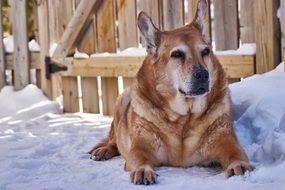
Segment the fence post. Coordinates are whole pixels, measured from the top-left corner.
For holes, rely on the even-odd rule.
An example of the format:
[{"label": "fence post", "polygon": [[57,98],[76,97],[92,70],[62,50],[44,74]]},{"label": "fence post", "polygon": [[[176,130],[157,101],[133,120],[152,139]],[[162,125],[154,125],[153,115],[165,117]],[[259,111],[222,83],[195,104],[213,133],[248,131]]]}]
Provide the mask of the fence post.
[{"label": "fence post", "polygon": [[3,25],[2,20],[3,18],[2,13],[3,15],[2,10],[2,0],[0,0],[0,91],[1,89],[5,84],[6,83],[5,70],[5,54],[3,40]]},{"label": "fence post", "polygon": [[240,34],[240,39],[242,43],[255,43],[255,1],[257,0],[240,0],[240,30],[241,36]]},{"label": "fence post", "polygon": [[[137,47],[138,45],[138,34],[136,20],[137,20],[136,5],[136,1],[132,0],[117,0],[117,11],[119,24],[118,27],[119,37],[118,35],[119,42],[119,46],[120,50],[123,50],[129,47]],[[123,77],[123,87],[125,88],[131,85],[133,81],[133,78],[127,77]]]},{"label": "fence post", "polygon": [[216,50],[220,50],[237,49],[239,45],[239,38],[238,17],[238,4],[237,0],[214,0],[214,18],[215,16],[214,22],[215,34]]},{"label": "fence post", "polygon": [[[282,45],[281,47],[283,48],[281,48],[284,55],[285,55],[285,1],[283,0],[280,1],[281,15],[280,21],[281,27],[281,35]],[[285,61],[284,59],[283,61]]]},{"label": "fence post", "polygon": [[[100,9],[98,10],[96,14],[97,34],[97,47],[98,47],[97,51],[100,52],[108,51],[109,52],[116,52],[115,28],[114,2],[113,0],[112,0],[104,0],[102,5]],[[117,78],[113,77],[102,77],[101,81],[102,87],[103,114],[106,115],[112,115],[114,110],[114,106],[118,95],[118,82]]]},{"label": "fence post", "polygon": [[184,5],[183,1],[167,0],[162,0],[163,12],[163,29],[165,30],[169,30],[174,29],[180,27],[184,25]]},{"label": "fence post", "polygon": [[263,1],[255,1],[255,15],[256,47],[256,69],[257,73],[263,73],[268,71],[274,69],[276,65],[280,63],[280,42],[279,40],[280,34],[278,31],[278,23],[276,15],[277,11],[277,0],[265,0]]},{"label": "fence post", "polygon": [[51,80],[46,79],[45,75],[46,71],[45,62],[45,57],[50,55],[49,54],[50,43],[49,38],[49,23],[48,4],[48,0],[37,0],[38,17],[39,37],[39,42],[41,50],[40,52],[41,68],[41,87],[42,89],[49,99],[52,99],[52,91]]},{"label": "fence post", "polygon": [[14,43],[14,62],[15,84],[15,90],[19,90],[23,88],[27,85],[29,84],[30,80],[29,59],[28,41],[27,24],[27,0],[23,0],[21,1],[11,1],[12,9],[12,27]]}]

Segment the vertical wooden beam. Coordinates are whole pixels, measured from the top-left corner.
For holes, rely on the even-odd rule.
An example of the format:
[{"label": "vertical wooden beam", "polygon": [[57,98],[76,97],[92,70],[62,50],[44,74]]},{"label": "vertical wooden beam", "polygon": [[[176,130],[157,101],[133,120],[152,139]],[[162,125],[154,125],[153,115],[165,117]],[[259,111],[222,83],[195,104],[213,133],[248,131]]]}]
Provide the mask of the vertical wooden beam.
[{"label": "vertical wooden beam", "polygon": [[88,113],[99,113],[99,98],[98,91],[97,78],[95,77],[87,78],[89,77],[82,77],[81,83],[82,89],[83,110],[83,112]]},{"label": "vertical wooden beam", "polygon": [[283,53],[285,53],[285,1],[283,0],[280,1],[281,16],[280,20],[281,30],[281,37],[282,47],[281,45]]},{"label": "vertical wooden beam", "polygon": [[63,102],[64,108],[63,106],[64,112],[70,113],[79,112],[79,101],[78,91],[77,78],[75,77],[64,77],[62,78],[63,90]]},{"label": "vertical wooden beam", "polygon": [[23,88],[30,83],[30,78],[29,62],[28,43],[27,22],[27,0],[23,0],[21,1],[12,1],[12,25],[14,44],[14,59],[15,85],[15,90],[19,90]]},{"label": "vertical wooden beam", "polygon": [[5,54],[3,40],[2,41],[3,37],[3,25],[2,20],[3,22],[2,4],[2,0],[0,0],[0,91],[1,89],[5,84],[6,83],[5,70]]},{"label": "vertical wooden beam", "polygon": [[256,69],[257,73],[263,73],[268,71],[274,68],[280,61],[280,41],[279,37],[280,31],[278,31],[278,23],[276,15],[277,11],[277,0],[260,0],[255,2],[255,19],[256,43],[257,47],[256,52]]},{"label": "vertical wooden beam", "polygon": [[37,0],[38,17],[39,31],[39,42],[41,50],[40,52],[41,68],[41,87],[43,91],[47,96],[48,98],[52,99],[52,91],[51,80],[46,79],[45,75],[46,71],[45,61],[45,57],[50,55],[49,54],[50,43],[49,40],[49,23],[48,4],[48,0]]},{"label": "vertical wooden beam", "polygon": [[[73,2],[69,0],[62,0],[58,1],[49,1],[48,7],[49,11],[49,24],[50,44],[57,43],[58,43],[70,20],[73,14]],[[61,76],[56,73],[51,75],[52,91],[52,99],[54,100],[62,94],[62,88],[63,88]],[[77,83],[76,83],[72,85],[77,85]],[[65,88],[69,88],[67,85]],[[73,92],[74,94],[78,92]],[[64,89],[67,90],[71,90],[69,89]],[[67,97],[62,97],[65,98],[69,98]]]},{"label": "vertical wooden beam", "polygon": [[[136,1],[132,0],[117,0],[117,5],[118,23],[119,21],[118,30],[119,46],[120,50],[123,50],[129,47],[137,47],[138,45],[138,41],[137,20],[136,5]],[[133,78],[127,77],[123,77],[123,87],[125,88],[131,85],[133,80]]]},{"label": "vertical wooden beam", "polygon": [[159,0],[139,0],[139,6],[140,10],[138,11],[143,11],[147,13],[152,19],[152,20],[155,25],[156,26],[160,28],[161,27],[160,20],[160,15]]},{"label": "vertical wooden beam", "polygon": [[163,29],[165,30],[169,30],[174,29],[180,27],[184,25],[184,2],[181,0],[162,0],[163,12]]},{"label": "vertical wooden beam", "polygon": [[[82,98],[83,108],[83,112],[88,113],[100,113],[99,106],[98,83],[97,77],[82,77],[81,80]],[[93,20],[85,33],[84,37],[79,43],[78,50],[85,53],[90,54],[96,52],[96,23],[95,16],[94,14],[93,19]]]},{"label": "vertical wooden beam", "polygon": [[240,30],[241,36],[240,34],[240,39],[242,43],[254,43],[255,41],[255,1],[257,0],[240,0]]},{"label": "vertical wooden beam", "polygon": [[[97,34],[97,51],[100,52],[108,51],[109,52],[116,52],[115,28],[114,2],[113,0],[112,0],[104,0],[102,5],[100,9],[98,10],[96,14]],[[103,110],[103,114],[106,115],[112,115],[114,111],[114,107],[118,93],[118,82],[117,78],[106,77],[102,77],[101,84],[102,82],[102,92]]]},{"label": "vertical wooden beam", "polygon": [[[197,8],[198,2],[200,0],[189,0],[188,3],[189,20],[187,20],[185,21],[190,23],[194,20]],[[211,29],[211,13],[210,8],[211,4],[210,0],[207,0],[207,3],[208,9],[206,13],[207,15],[206,14],[208,28],[206,32],[206,36],[211,42],[212,37],[210,36],[212,35],[211,32],[212,32]]]},{"label": "vertical wooden beam", "polygon": [[214,22],[215,36],[216,50],[220,50],[237,49],[239,46],[239,38],[238,17],[238,4],[237,0],[214,0]]}]

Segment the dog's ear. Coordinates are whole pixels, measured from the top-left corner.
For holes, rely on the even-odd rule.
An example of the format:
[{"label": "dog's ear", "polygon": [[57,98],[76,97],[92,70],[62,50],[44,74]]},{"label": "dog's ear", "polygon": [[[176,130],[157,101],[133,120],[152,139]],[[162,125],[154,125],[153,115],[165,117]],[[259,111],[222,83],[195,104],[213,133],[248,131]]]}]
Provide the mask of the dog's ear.
[{"label": "dog's ear", "polygon": [[199,0],[197,7],[196,14],[193,22],[195,22],[199,28],[200,32],[201,30],[202,35],[205,35],[207,28],[207,20],[206,16],[207,8],[207,0]]},{"label": "dog's ear", "polygon": [[138,17],[138,26],[140,30],[142,35],[144,38],[146,42],[147,48],[148,53],[157,53],[157,50],[159,46],[160,42],[161,31],[160,30],[156,28],[151,19],[145,12],[140,12],[140,13]]}]

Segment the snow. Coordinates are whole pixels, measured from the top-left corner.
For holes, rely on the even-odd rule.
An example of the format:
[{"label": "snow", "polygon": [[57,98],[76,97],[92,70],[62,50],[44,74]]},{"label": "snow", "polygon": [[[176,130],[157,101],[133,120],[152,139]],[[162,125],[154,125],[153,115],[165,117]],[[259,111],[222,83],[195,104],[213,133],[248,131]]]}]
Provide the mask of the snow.
[{"label": "snow", "polygon": [[233,50],[217,51],[214,53],[217,55],[255,55],[256,53],[256,44],[254,43],[246,43],[242,44],[237,50]]},{"label": "snow", "polygon": [[[13,53],[14,51],[14,47],[13,36],[10,36],[3,38],[4,48],[5,46],[5,52],[8,53]],[[40,47],[38,43],[33,39],[28,43],[29,50],[33,52],[38,52],[40,51]]]},{"label": "snow", "polygon": [[[117,157],[105,162],[97,162],[90,160],[87,152],[95,144],[107,135],[111,119],[100,115],[79,113],[71,114],[63,114],[58,102],[49,101],[37,87],[30,85],[23,90],[15,92],[12,87],[4,87],[0,93],[0,190],[11,190],[68,189],[72,190],[97,189],[149,189],[149,187],[135,186],[128,181],[129,173],[123,171],[124,163],[123,157]],[[285,84],[284,63],[274,70],[262,75],[255,75],[230,86],[234,106],[233,111],[238,139],[247,153],[256,170],[243,176],[236,176],[226,180],[223,173],[219,169],[194,167],[190,168],[181,168],[163,167],[156,169],[159,176],[157,184],[150,189],[166,190],[181,189],[219,189],[223,190],[230,189],[243,189],[247,190],[257,189],[261,190],[266,189],[282,190],[285,186],[285,103]]]}]

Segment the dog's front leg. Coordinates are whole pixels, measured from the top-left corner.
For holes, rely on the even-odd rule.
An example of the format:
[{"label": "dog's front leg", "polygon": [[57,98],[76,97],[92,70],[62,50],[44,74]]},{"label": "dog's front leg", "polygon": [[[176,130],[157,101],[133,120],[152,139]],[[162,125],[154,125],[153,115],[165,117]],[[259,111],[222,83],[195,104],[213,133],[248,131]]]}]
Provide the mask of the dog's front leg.
[{"label": "dog's front leg", "polygon": [[135,137],[132,142],[132,146],[128,157],[127,160],[126,166],[128,170],[131,170],[130,179],[130,181],[134,183],[135,184],[142,184],[144,185],[155,184],[157,179],[157,175],[154,170],[153,167],[157,166],[157,160],[155,150],[150,140],[151,139],[146,139],[142,137]]}]

